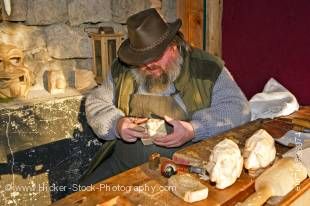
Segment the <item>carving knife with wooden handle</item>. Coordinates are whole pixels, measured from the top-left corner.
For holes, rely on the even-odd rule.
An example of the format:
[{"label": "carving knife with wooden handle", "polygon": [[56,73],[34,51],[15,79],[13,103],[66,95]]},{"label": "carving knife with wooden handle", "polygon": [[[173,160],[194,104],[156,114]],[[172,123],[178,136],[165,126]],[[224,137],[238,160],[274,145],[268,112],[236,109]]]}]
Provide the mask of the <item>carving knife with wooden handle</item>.
[{"label": "carving knife with wooden handle", "polygon": [[290,158],[283,158],[276,162],[273,166],[269,168],[263,173],[255,180],[255,188],[256,192],[247,198],[241,205],[244,206],[257,206],[262,205],[272,196],[283,196],[287,194],[296,186],[300,184],[303,180],[307,178],[307,169],[299,161],[289,157]]}]

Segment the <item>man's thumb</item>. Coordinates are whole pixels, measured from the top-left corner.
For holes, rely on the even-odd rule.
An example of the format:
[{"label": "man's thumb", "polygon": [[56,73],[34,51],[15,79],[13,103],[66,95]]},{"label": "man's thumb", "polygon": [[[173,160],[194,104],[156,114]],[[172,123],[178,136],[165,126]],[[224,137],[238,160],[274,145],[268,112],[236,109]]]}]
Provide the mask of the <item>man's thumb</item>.
[{"label": "man's thumb", "polygon": [[172,123],[173,120],[175,120],[170,117],[165,115],[164,117],[165,121],[169,122],[167,123]]}]

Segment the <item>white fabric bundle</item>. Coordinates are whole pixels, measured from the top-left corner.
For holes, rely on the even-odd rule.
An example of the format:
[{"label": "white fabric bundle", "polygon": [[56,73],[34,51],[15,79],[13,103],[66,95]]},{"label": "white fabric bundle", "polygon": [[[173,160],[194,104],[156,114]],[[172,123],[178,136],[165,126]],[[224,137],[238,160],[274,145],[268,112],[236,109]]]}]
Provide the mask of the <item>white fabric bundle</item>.
[{"label": "white fabric bundle", "polygon": [[271,78],[266,84],[262,93],[257,93],[250,99],[251,115],[252,113],[251,120],[254,120],[260,118],[271,118],[288,115],[299,109],[299,105],[295,96],[279,83],[275,79]]}]

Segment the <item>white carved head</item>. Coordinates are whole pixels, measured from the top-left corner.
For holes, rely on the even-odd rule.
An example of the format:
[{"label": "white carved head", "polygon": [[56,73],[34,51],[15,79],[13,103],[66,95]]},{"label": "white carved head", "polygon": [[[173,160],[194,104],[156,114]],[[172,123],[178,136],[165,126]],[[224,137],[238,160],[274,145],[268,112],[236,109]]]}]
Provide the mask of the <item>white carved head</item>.
[{"label": "white carved head", "polygon": [[219,143],[214,147],[212,152],[209,158],[209,161],[207,166],[207,170],[210,176],[211,181],[216,183],[216,188],[223,189],[233,184],[240,175],[242,171],[243,165],[243,159],[241,153],[237,144],[231,140],[225,139]]},{"label": "white carved head", "polygon": [[266,131],[262,129],[261,129],[257,131],[246,141],[246,142],[243,154],[244,160],[244,165],[246,169],[257,170],[255,169],[263,168],[267,166],[274,160],[276,155],[276,151],[275,147],[274,140],[270,134]]}]

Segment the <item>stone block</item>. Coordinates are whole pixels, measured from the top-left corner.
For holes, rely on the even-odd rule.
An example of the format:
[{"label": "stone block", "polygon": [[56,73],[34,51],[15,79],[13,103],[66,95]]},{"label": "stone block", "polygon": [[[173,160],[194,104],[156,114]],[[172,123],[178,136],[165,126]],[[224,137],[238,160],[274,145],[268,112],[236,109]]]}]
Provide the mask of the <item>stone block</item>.
[{"label": "stone block", "polygon": [[12,21],[24,21],[26,20],[27,12],[27,1],[23,0],[11,0],[11,12],[10,16],[8,16],[3,7],[2,12],[2,16],[3,20]]},{"label": "stone block", "polygon": [[76,61],[76,67],[77,69],[92,70],[92,58],[89,58],[85,59],[78,59],[74,60]]},{"label": "stone block", "polygon": [[113,0],[112,3],[112,18],[114,22],[121,23],[125,23],[127,19],[130,15],[134,14],[147,8],[151,5],[150,4],[148,0]]},{"label": "stone block", "polygon": [[82,28],[73,28],[65,24],[56,24],[54,25],[48,26],[45,30],[47,38],[47,47],[49,55],[57,59],[80,58],[92,58],[91,49],[91,40],[83,30]]},{"label": "stone block", "polygon": [[4,22],[0,24],[0,42],[2,43],[15,45],[17,47],[23,50],[30,50],[38,48],[41,48],[46,46],[45,39],[45,35],[41,28],[34,26],[27,26],[20,24],[16,23]]},{"label": "stone block", "polygon": [[108,27],[112,27],[114,30],[114,32],[118,32],[122,33],[127,34],[127,26],[119,23],[109,22],[102,22],[97,25],[97,26]]},{"label": "stone block", "polygon": [[111,1],[107,0],[71,0],[68,5],[68,9],[69,21],[71,25],[78,25],[89,22],[94,23],[111,21],[112,17],[111,8]]},{"label": "stone block", "polygon": [[67,0],[28,0],[28,8],[27,13],[26,24],[31,25],[48,25],[56,23],[65,22],[68,20]]},{"label": "stone block", "polygon": [[177,17],[176,14],[176,1],[174,0],[163,0],[162,3],[162,8],[161,10],[164,17],[167,22],[171,22],[175,21]]}]

